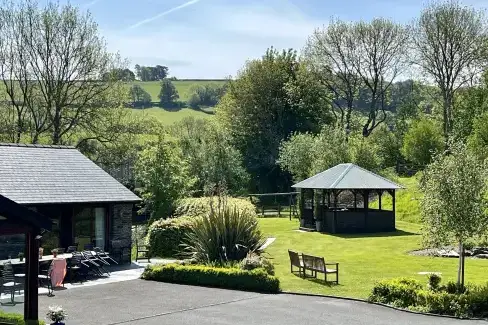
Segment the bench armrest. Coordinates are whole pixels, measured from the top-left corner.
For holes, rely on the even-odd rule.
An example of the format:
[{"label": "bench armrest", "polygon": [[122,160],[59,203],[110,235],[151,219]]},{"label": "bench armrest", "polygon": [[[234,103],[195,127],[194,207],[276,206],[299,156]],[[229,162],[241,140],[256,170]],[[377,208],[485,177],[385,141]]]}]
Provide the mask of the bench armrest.
[{"label": "bench armrest", "polygon": [[325,263],[325,265],[334,265],[338,266],[340,264],[337,262],[328,262],[330,263]]}]

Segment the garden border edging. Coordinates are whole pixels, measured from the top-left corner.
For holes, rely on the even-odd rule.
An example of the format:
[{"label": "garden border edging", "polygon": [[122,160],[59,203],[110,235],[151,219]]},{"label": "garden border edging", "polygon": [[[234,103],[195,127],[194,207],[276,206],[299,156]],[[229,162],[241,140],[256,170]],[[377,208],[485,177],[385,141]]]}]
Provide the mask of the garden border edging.
[{"label": "garden border edging", "polygon": [[389,308],[398,311],[427,316],[431,316],[435,317],[456,319],[461,320],[480,320],[488,322],[488,318],[470,318],[472,317],[463,318],[455,316],[448,315],[444,315],[415,311],[410,310],[396,307],[386,304],[374,302],[369,301],[365,299],[346,297],[322,294],[304,293],[288,291],[281,291],[282,294],[285,294],[301,296],[318,297],[335,299],[352,301],[365,303]]}]

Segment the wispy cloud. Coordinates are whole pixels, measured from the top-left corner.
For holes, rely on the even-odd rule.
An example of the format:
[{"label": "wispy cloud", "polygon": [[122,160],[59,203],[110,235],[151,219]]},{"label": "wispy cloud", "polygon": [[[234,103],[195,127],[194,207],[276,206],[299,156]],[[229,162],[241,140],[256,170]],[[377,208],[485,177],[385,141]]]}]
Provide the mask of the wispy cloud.
[{"label": "wispy cloud", "polygon": [[100,1],[101,0],[93,0],[89,2],[82,7],[87,8],[88,8],[94,5]]},{"label": "wispy cloud", "polygon": [[[171,13],[200,2],[200,0],[192,0],[187,2],[160,13],[159,14],[149,18],[140,21],[128,27],[128,29],[132,29],[136,28],[165,16]],[[96,1],[98,0],[93,0]]]}]

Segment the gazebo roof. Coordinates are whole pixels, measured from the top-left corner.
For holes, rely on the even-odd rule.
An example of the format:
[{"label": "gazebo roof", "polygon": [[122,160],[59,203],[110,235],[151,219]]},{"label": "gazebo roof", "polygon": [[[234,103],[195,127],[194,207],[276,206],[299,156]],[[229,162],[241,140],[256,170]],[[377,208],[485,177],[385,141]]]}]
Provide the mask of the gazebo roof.
[{"label": "gazebo roof", "polygon": [[404,188],[404,187],[374,173],[351,163],[342,163],[298,183],[292,186],[293,188],[316,189],[355,189],[362,190],[371,189],[394,190]]}]

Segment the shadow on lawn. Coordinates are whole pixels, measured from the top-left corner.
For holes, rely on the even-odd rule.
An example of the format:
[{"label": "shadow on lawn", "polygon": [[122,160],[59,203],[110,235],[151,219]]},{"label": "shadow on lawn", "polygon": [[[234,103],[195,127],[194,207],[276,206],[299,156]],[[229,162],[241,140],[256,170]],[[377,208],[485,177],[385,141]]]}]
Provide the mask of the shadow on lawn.
[{"label": "shadow on lawn", "polygon": [[[308,275],[306,277],[302,277],[295,273],[292,274],[299,278],[305,280],[319,284],[324,286],[331,287],[337,287],[341,286],[341,283],[337,284],[334,282],[329,282],[331,281],[325,282],[324,278],[318,278]],[[324,276],[321,273],[322,277]],[[334,275],[331,276],[334,277]]]},{"label": "shadow on lawn", "polygon": [[344,234],[326,234],[328,235],[341,238],[367,238],[386,237],[406,236],[410,236],[421,235],[418,233],[409,232],[401,230],[397,230],[393,232],[368,233]]}]

